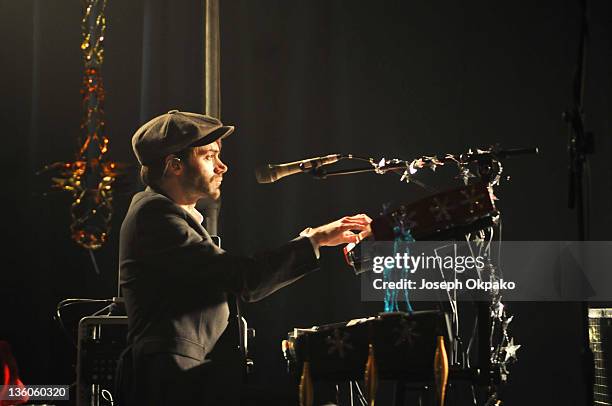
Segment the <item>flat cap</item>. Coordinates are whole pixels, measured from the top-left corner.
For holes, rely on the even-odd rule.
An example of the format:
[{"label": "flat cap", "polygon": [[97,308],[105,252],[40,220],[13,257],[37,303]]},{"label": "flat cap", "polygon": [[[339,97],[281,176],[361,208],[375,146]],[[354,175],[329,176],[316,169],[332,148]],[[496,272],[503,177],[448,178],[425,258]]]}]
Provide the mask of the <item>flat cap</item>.
[{"label": "flat cap", "polygon": [[206,115],[172,110],[167,113],[154,118],[140,127],[132,137],[132,146],[137,159],[141,165],[151,164],[162,159],[170,154],[178,152],[186,148],[191,147],[210,144],[231,134],[234,130],[234,126],[225,126],[216,118]]}]

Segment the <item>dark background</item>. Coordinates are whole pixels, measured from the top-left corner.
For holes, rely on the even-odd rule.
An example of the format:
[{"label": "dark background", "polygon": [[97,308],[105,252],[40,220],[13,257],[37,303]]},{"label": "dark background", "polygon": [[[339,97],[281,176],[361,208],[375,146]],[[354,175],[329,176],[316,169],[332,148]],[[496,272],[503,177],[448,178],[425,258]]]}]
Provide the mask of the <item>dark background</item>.
[{"label": "dark background", "polygon": [[[254,166],[340,152],[366,156],[409,159],[424,154],[439,154],[498,143],[506,147],[540,147],[541,155],[506,160],[505,171],[512,179],[497,189],[505,240],[571,240],[576,238],[575,213],[567,209],[567,129],[560,114],[571,106],[572,79],[577,57],[579,11],[578,0],[526,2],[328,1],[223,1],[221,7],[221,85],[223,122],[237,125],[237,132],[224,143],[223,156],[230,169],[224,185],[220,227],[224,248],[237,253],[251,253],[294,237],[304,228],[362,211],[375,216],[385,201],[412,201],[426,194],[415,185],[400,184],[398,177],[365,174],[318,181],[299,175],[271,185],[257,185],[253,173]],[[106,55],[104,69],[107,126],[111,159],[130,164],[124,187],[115,194],[113,229],[109,242],[95,254],[102,273],[96,276],[87,252],[69,239],[69,196],[57,193],[42,197],[48,187],[32,174],[46,163],[73,159],[81,116],[79,91],[82,75],[80,44],[81,3],[75,0],[0,1],[0,65],[2,145],[3,234],[1,272],[0,338],[11,342],[25,383],[66,383],[74,381],[75,352],[51,318],[57,302],[68,297],[108,298],[116,294],[118,231],[132,194],[139,189],[129,138],[141,123],[172,108],[202,112],[202,6],[200,1],[108,1],[107,10]],[[320,271],[248,308],[249,321],[257,330],[257,381],[269,389],[290,392],[279,343],[293,327],[327,323],[377,313],[383,304],[360,302],[359,281],[342,262],[339,249],[323,249]],[[579,303],[511,303],[508,308],[516,315],[511,331],[522,346],[505,395],[506,404],[582,405],[579,353],[581,319]],[[585,91],[586,124],[596,135],[596,152],[590,163],[591,206],[590,239],[607,240],[611,224],[612,164],[611,120],[612,4],[605,0],[589,1],[590,28]],[[459,184],[453,170],[441,168],[435,176],[423,172],[422,180],[441,187]],[[83,307],[65,312],[69,328],[96,308]]]}]

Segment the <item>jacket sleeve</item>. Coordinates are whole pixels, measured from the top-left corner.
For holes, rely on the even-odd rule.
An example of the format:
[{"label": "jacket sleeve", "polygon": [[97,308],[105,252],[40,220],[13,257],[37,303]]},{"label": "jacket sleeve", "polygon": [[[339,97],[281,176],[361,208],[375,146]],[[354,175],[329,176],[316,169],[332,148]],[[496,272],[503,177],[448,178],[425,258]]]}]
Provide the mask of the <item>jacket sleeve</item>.
[{"label": "jacket sleeve", "polygon": [[295,281],[304,275],[319,268],[310,240],[305,237],[299,237],[275,249],[252,256],[237,256],[226,252],[215,245],[208,235],[202,236],[188,224],[185,211],[166,199],[153,199],[143,205],[136,218],[137,245],[133,251],[136,255],[134,259],[144,264],[143,268],[154,269],[158,272],[167,273],[168,283],[179,289],[183,286],[189,290],[200,286],[205,290],[219,290],[232,293],[240,297],[245,301],[256,301]]}]

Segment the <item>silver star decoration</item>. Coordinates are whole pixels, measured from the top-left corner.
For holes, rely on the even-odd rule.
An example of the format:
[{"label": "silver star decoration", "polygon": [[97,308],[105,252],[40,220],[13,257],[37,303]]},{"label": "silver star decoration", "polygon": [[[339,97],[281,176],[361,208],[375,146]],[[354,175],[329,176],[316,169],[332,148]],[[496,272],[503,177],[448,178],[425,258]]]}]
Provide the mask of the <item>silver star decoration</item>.
[{"label": "silver star decoration", "polygon": [[[384,174],[387,170],[385,167],[392,164],[396,164],[400,162],[398,159],[392,159],[388,160],[384,158],[383,158],[377,163],[379,164],[371,163],[374,165],[375,173],[380,174]],[[404,179],[402,176],[402,180]]]},{"label": "silver star decoration", "polygon": [[422,161],[420,160],[415,160],[411,162],[411,163],[407,165],[407,169],[404,172],[400,180],[402,183],[402,181],[406,181],[406,183],[410,183],[411,178],[410,180],[411,175],[413,175],[417,173],[417,168],[423,167],[422,166]]},{"label": "silver star decoration", "polygon": [[394,329],[395,332],[399,332],[399,336],[394,345],[398,346],[404,342],[408,343],[409,346],[413,346],[415,339],[420,336],[416,331],[417,323],[413,320],[408,321],[403,318],[400,323],[400,328]]},{"label": "silver star decoration", "polygon": [[423,162],[423,165],[429,167],[434,173],[436,170],[437,166],[443,166],[444,162],[440,160],[435,156],[429,157],[426,156],[422,158]]},{"label": "silver star decoration", "polygon": [[501,364],[500,367],[500,377],[502,382],[504,383],[506,382],[508,378],[509,372],[505,364]]},{"label": "silver star decoration", "polygon": [[348,342],[349,334],[338,329],[335,329],[333,335],[327,337],[326,341],[329,345],[328,354],[333,354],[331,353],[337,352],[340,358],[344,358],[345,354],[345,350],[352,350],[353,346]]},{"label": "silver star decoration", "polygon": [[430,207],[430,211],[434,214],[436,222],[437,221],[447,220],[447,221],[451,219],[451,217],[448,210],[449,210],[448,204],[448,200],[446,197],[442,202],[438,198],[434,198],[433,200],[435,204],[434,206]]},{"label": "silver star decoration", "polygon": [[488,188],[489,196],[492,201],[497,201],[499,200],[494,193],[494,191],[492,187],[490,185]]},{"label": "silver star decoration", "polygon": [[462,179],[465,185],[467,186],[470,178],[476,178],[476,174],[475,176],[467,167],[461,166],[460,167],[460,174],[455,178],[458,179]]},{"label": "silver star decoration", "polygon": [[514,338],[511,338],[507,346],[502,348],[505,352],[505,358],[504,363],[508,362],[511,359],[517,359],[516,353],[517,351],[521,346],[522,345],[515,345],[514,342]]},{"label": "silver star decoration", "polygon": [[381,167],[385,165],[386,161],[385,158],[383,158],[376,164],[374,164],[375,169],[375,173],[379,174],[383,174],[384,173],[381,169]]},{"label": "silver star decoration", "polygon": [[491,309],[491,317],[495,319],[501,319],[503,315],[504,311],[504,305],[500,302],[502,301],[497,301],[496,303],[492,304]]},{"label": "silver star decoration", "polygon": [[510,316],[510,317],[503,321],[502,324],[503,331],[506,331],[509,325],[512,321],[514,316]]}]

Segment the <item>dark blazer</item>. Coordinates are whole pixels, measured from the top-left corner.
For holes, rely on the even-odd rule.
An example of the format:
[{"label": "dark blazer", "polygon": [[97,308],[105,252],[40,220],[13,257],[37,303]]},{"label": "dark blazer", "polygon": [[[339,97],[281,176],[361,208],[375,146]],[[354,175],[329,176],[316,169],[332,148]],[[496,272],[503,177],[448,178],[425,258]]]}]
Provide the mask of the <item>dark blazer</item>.
[{"label": "dark blazer", "polygon": [[[300,237],[274,250],[251,257],[232,255],[214,245],[208,232],[186,211],[162,194],[148,188],[134,196],[121,228],[120,237],[120,282],[128,316],[128,341],[134,350],[132,355],[134,363],[138,364],[142,357],[152,354],[171,354],[180,369],[190,369],[206,362],[206,358],[227,326],[229,314],[227,295],[231,293],[248,302],[259,300],[319,267],[309,238]],[[138,386],[156,384],[141,381]],[[124,370],[122,375],[138,373]]]}]

